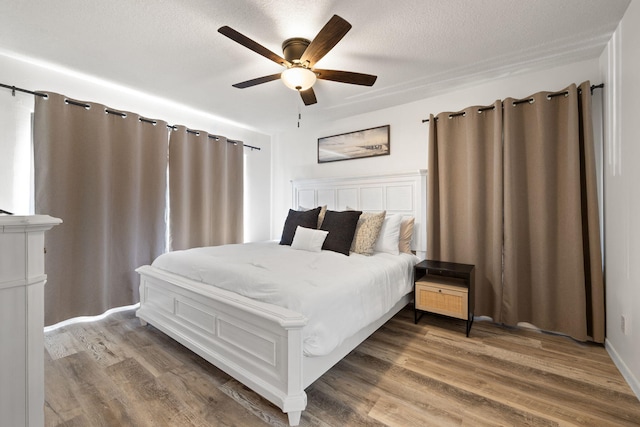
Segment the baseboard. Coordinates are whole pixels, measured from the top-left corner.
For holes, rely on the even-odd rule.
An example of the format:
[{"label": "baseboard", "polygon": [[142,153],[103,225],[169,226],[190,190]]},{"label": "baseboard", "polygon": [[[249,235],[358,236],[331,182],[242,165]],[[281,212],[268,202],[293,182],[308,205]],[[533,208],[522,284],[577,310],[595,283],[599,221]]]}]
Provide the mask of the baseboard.
[{"label": "baseboard", "polygon": [[113,313],[135,309],[139,308],[140,302],[132,305],[126,306],[116,307],[108,310],[102,314],[94,316],[82,316],[69,319],[60,322],[53,325],[48,326],[44,327],[44,332],[46,333],[57,329],[66,326],[77,323],[90,322],[101,320]]},{"label": "baseboard", "polygon": [[640,401],[640,380],[634,376],[634,375],[621,358],[609,340],[605,340],[605,347],[611,358],[618,369],[631,388],[635,395]]}]

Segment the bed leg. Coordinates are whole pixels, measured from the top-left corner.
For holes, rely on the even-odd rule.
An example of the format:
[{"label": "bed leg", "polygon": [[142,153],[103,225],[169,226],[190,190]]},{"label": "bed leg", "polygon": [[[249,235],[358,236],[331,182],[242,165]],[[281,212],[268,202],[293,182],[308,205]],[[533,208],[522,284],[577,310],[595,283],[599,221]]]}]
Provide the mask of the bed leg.
[{"label": "bed leg", "polygon": [[293,411],[287,413],[290,426],[298,426],[301,418],[301,412],[303,411]]}]

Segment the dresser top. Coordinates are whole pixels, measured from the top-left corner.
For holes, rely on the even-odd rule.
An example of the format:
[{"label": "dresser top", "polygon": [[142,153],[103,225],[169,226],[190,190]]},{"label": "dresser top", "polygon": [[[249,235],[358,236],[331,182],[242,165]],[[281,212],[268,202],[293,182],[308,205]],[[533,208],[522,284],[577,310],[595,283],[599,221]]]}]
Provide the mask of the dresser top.
[{"label": "dresser top", "polygon": [[61,219],[45,215],[0,215],[0,232],[18,232],[32,229],[43,230],[47,230],[63,222]]}]

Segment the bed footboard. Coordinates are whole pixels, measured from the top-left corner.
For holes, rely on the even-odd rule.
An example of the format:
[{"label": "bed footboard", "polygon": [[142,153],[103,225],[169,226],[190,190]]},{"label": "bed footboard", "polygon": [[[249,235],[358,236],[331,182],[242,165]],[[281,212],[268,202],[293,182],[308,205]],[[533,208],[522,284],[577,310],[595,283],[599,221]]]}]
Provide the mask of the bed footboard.
[{"label": "bed footboard", "polygon": [[306,406],[307,398],[303,388],[303,365],[302,328],[308,321],[303,315],[287,309],[252,300],[228,291],[210,286],[163,271],[150,266],[143,266],[136,270],[140,275],[140,307],[136,314],[143,322],[149,323],[182,344],[268,400],[288,414],[290,426],[298,425],[302,411]]}]

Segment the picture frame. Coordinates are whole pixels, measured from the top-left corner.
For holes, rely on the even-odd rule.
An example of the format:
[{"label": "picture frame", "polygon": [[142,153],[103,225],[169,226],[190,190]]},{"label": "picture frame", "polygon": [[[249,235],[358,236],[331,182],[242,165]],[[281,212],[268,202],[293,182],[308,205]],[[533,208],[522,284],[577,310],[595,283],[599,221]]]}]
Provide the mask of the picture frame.
[{"label": "picture frame", "polygon": [[385,125],[377,127],[325,137],[318,138],[317,153],[318,163],[323,163],[372,157],[390,155],[390,125]]}]

